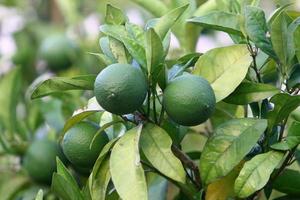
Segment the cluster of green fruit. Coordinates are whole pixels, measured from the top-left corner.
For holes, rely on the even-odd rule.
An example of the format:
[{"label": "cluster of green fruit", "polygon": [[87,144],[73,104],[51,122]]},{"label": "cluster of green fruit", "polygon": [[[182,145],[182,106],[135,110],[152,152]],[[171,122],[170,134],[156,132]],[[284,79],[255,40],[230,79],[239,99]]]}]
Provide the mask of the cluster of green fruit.
[{"label": "cluster of green fruit", "polygon": [[[112,64],[100,72],[97,77],[94,86],[94,91],[97,101],[105,110],[114,114],[122,115],[132,113],[141,107],[147,95],[148,86],[146,77],[139,68],[133,66],[128,64]],[[207,120],[212,114],[215,108],[216,99],[213,90],[207,80],[199,76],[189,74],[185,74],[170,81],[163,93],[163,104],[168,115],[172,120],[181,125],[188,126],[192,126],[200,124]]]},{"label": "cluster of green fruit", "polygon": [[[100,127],[96,124],[91,122],[84,121],[75,125],[65,133],[62,141],[61,146],[54,142],[46,140],[38,141],[34,142],[30,147],[27,152],[24,159],[24,165],[28,172],[36,181],[50,183],[52,174],[56,169],[56,159],[57,155],[62,161],[68,160],[72,165],[75,170],[81,173],[89,173],[102,149],[109,140],[105,132],[98,134],[94,142],[93,139]],[[100,72],[96,79],[94,86],[94,93],[99,104],[106,110],[114,114],[121,115],[132,113],[139,109],[143,104],[148,92],[148,86],[147,79],[140,69],[128,64],[112,64]],[[200,124],[206,121],[212,114],[215,108],[215,95],[208,81],[201,77],[189,74],[185,74],[170,81],[163,93],[163,101],[164,107],[169,117],[175,122],[181,125],[188,126],[192,126]],[[92,142],[92,140],[94,145],[90,146]]]},{"label": "cluster of green fruit", "polygon": [[52,174],[56,171],[56,156],[66,164],[70,162],[75,170],[81,174],[88,174],[93,166],[100,152],[105,145],[108,141],[108,138],[105,132],[101,133],[96,137],[92,146],[90,148],[90,145],[95,135],[100,127],[96,124],[92,122],[84,121],[75,125],[70,129],[65,134],[61,145],[53,141],[47,140],[38,140],[32,143],[28,149],[24,157],[23,162],[24,167],[28,173],[35,181],[48,184],[51,183]]}]

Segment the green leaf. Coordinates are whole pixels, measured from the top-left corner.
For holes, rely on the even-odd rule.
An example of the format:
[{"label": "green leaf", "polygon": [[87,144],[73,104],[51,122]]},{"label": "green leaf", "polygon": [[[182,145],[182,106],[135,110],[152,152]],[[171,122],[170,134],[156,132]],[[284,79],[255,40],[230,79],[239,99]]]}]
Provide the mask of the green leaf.
[{"label": "green leaf", "polygon": [[209,51],[200,57],[195,66],[194,74],[202,76],[210,82],[216,96],[216,101],[218,102],[225,98],[233,92],[243,80],[247,73],[252,60],[247,48],[245,45],[232,45],[234,46],[223,47],[214,49]]},{"label": "green leaf", "polygon": [[107,157],[106,159],[102,160],[101,165],[93,169],[92,180],[92,187],[90,188],[92,200],[105,200],[106,193],[107,187],[109,183],[111,177],[109,169],[109,158]]},{"label": "green leaf", "polygon": [[227,97],[224,101],[228,103],[240,105],[245,105],[253,102],[257,102],[272,96],[280,92],[280,90],[273,86],[268,84],[257,83],[251,82],[242,82],[236,89],[236,90]]},{"label": "green leaf", "polygon": [[148,124],[143,128],[140,141],[142,150],[146,157],[155,168],[168,177],[178,182],[185,183],[185,177],[186,175],[183,167],[180,161],[171,151],[172,141],[168,134],[160,127],[153,124]]},{"label": "green leaf", "polygon": [[297,64],[293,67],[294,69],[289,78],[287,81],[287,87],[288,89],[292,89],[298,87],[300,84],[300,64]]},{"label": "green leaf", "polygon": [[81,193],[80,195],[80,190],[75,179],[74,178],[67,169],[64,165],[57,156],[56,160],[57,166],[57,174],[61,176],[67,181],[69,185],[75,189],[76,189],[76,192],[80,197]]},{"label": "green leaf", "polygon": [[0,92],[1,90],[0,101],[1,106],[0,111],[0,121],[4,124],[5,128],[11,132],[15,130],[17,121],[16,123],[17,118],[16,113],[16,109],[18,101],[18,98],[20,94],[21,84],[21,76],[20,69],[18,68],[14,68],[6,74],[0,78]]},{"label": "green leaf", "polygon": [[168,192],[167,193],[168,185],[168,181],[164,178],[155,173],[151,172],[148,172],[146,175],[147,180],[148,192],[148,199],[151,200],[166,200]]},{"label": "green leaf", "polygon": [[109,45],[112,53],[116,59],[118,63],[122,63],[126,64],[128,63],[127,59],[126,50],[123,44],[124,43],[122,43],[114,38],[110,37],[109,38]]},{"label": "green leaf", "polygon": [[293,149],[294,148],[299,144],[300,144],[300,122],[294,121],[290,126],[288,130],[288,134],[286,138],[284,138],[281,142],[273,144],[271,147],[272,148],[276,150],[280,150],[284,151]]},{"label": "green leaf", "polygon": [[125,29],[124,26],[112,25],[104,25],[100,26],[100,31],[105,34],[114,38],[122,42],[128,51],[136,61],[140,64],[145,68],[146,68],[146,55],[145,50],[143,46],[143,44],[141,44],[137,41],[129,37],[128,34]]},{"label": "green leaf", "polygon": [[159,17],[165,14],[168,10],[168,9],[164,2],[163,2],[159,0],[150,0],[152,1],[146,0],[131,0],[134,2],[144,8],[156,17]]},{"label": "green leaf", "polygon": [[238,197],[243,198],[247,197],[252,194],[256,191],[264,187],[264,186],[268,181],[271,174],[275,168],[279,164],[282,159],[284,155],[283,153],[274,151],[269,151],[269,152],[255,156],[255,157],[245,163],[244,166],[240,172],[235,182],[235,186],[234,187],[235,193]]},{"label": "green leaf", "polygon": [[109,37],[107,36],[103,37],[102,36],[99,40],[99,45],[102,52],[109,60],[110,63],[116,63],[117,61],[112,52],[110,48],[109,39]]},{"label": "green leaf", "polygon": [[276,58],[276,55],[273,49],[271,42],[269,38],[267,38],[266,34],[268,30],[264,12],[263,10],[257,7],[251,6],[246,6],[244,11],[245,29],[246,33],[250,39],[254,42],[254,44],[267,54],[271,56],[272,58]]},{"label": "green leaf", "polygon": [[155,25],[154,28],[156,33],[158,33],[158,34],[162,40],[163,40],[170,29],[180,17],[185,11],[188,8],[189,4],[182,6],[172,10],[166,14],[161,17]]},{"label": "green leaf", "polygon": [[144,32],[143,28],[135,24],[131,23],[130,24],[129,22],[125,24],[126,31],[128,32],[129,37],[130,37],[134,40],[139,41],[137,42],[143,46],[146,44],[145,40],[146,41]]},{"label": "green leaf", "polygon": [[164,57],[164,51],[162,42],[160,38],[156,33],[153,28],[149,28],[146,33],[146,50],[147,66],[148,72],[151,78],[152,77],[153,79],[157,78],[157,76],[159,73],[163,68],[161,67],[164,65],[160,65]]},{"label": "green leaf", "polygon": [[276,190],[281,192],[284,193],[295,196],[300,196],[300,172],[295,170],[289,169],[285,169],[275,180],[272,185],[272,187]]},{"label": "green leaf", "polygon": [[206,15],[198,17],[194,17],[186,21],[199,25],[204,28],[216,30],[225,32],[231,34],[233,34],[241,36],[243,35],[240,29],[240,23],[239,16],[235,14],[225,12],[221,11],[213,11]]},{"label": "green leaf", "polygon": [[228,174],[247,154],[256,143],[268,125],[266,120],[258,119],[245,118],[243,119],[234,119],[227,122],[218,126],[215,130],[213,136],[209,139],[204,148],[201,155],[199,168],[201,173],[201,178],[204,183],[208,184],[215,180]]},{"label": "green leaf", "polygon": [[289,6],[293,4],[294,3],[289,3],[287,4],[286,4],[278,8],[271,14],[269,19],[268,20],[268,27],[271,27],[275,19],[278,16]]},{"label": "green leaf", "polygon": [[273,48],[282,65],[283,65],[281,69],[283,73],[287,73],[288,53],[288,33],[288,25],[287,16],[285,12],[282,12],[281,14],[274,19],[274,21],[271,26],[271,30],[270,31]]},{"label": "green leaf", "polygon": [[38,84],[34,83],[31,89],[32,93],[31,94],[31,99],[39,98],[42,97],[50,95],[56,93],[71,90],[93,90],[96,77],[96,75],[80,75],[82,76],[77,76],[69,78],[70,77],[54,77],[46,80],[39,83]]},{"label": "green leaf", "polygon": [[82,195],[79,190],[71,185],[70,184],[63,176],[56,173],[54,173],[52,179],[52,183],[51,187],[52,191],[56,194],[61,198],[65,200],[84,200]]},{"label": "green leaf", "polygon": [[244,116],[244,107],[242,106],[230,104],[225,103],[225,102],[222,101],[216,104],[216,108],[214,113],[210,119],[213,126],[214,127],[216,127],[221,124],[224,123],[229,120],[237,118],[243,118]]},{"label": "green leaf", "polygon": [[[288,30],[287,46],[288,46],[287,50],[288,50],[287,54],[288,58],[287,58],[289,63],[291,63],[293,58],[294,58],[297,46],[295,44],[294,46],[294,41],[296,41],[300,39],[296,36],[297,32],[296,30],[300,27],[300,17],[296,18],[290,25],[289,23]],[[300,50],[298,49],[297,49],[298,51]]]},{"label": "green leaf", "polygon": [[289,116],[291,112],[297,108],[299,105],[300,107],[300,96],[292,96],[288,94],[284,93],[280,93],[282,94],[277,94],[270,99],[270,102],[274,104],[274,109],[268,113],[268,129],[269,131],[276,125],[281,122]]},{"label": "green leaf", "polygon": [[68,119],[65,123],[63,131],[63,133],[67,132],[70,128],[79,122],[95,113],[100,112],[105,110],[97,103],[97,101],[95,97],[94,97],[89,100],[87,105],[85,108],[77,110],[73,113],[73,116]]},{"label": "green leaf", "polygon": [[120,25],[124,25],[128,20],[127,18],[120,9],[115,7],[110,4],[107,4],[106,11],[105,21],[107,24]]},{"label": "green leaf", "polygon": [[130,130],[123,135],[118,141],[115,145],[112,150],[110,161],[110,169],[112,180],[117,191],[121,198],[125,200],[148,200],[147,187],[144,172],[142,166],[140,162],[139,147],[139,139],[142,128],[141,125],[137,127]]},{"label": "green leaf", "polygon": [[117,121],[115,121],[109,122],[105,124],[102,126],[101,127],[95,134],[90,144],[90,149],[91,149],[99,135],[101,134],[105,134],[104,130],[105,132],[105,128],[106,129],[115,124],[119,123],[123,123],[123,121],[121,120]]},{"label": "green leaf", "polygon": [[43,191],[44,190],[40,189],[37,194],[35,198],[35,200],[43,200]]},{"label": "green leaf", "polygon": [[300,38],[299,40],[300,36],[300,27],[298,26],[294,32],[293,38],[294,38],[295,53],[298,60],[299,63],[300,61]]}]

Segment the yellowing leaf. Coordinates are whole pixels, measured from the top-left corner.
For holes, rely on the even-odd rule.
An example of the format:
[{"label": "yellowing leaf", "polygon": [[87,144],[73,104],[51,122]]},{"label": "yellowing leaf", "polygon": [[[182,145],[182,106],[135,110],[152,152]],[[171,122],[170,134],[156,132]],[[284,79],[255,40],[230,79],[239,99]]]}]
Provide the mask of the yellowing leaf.
[{"label": "yellowing leaf", "polygon": [[233,197],[234,195],[234,184],[235,180],[239,173],[244,163],[244,161],[243,161],[233,169],[229,174],[222,178],[208,185],[205,198],[207,200],[226,200],[230,197]]}]

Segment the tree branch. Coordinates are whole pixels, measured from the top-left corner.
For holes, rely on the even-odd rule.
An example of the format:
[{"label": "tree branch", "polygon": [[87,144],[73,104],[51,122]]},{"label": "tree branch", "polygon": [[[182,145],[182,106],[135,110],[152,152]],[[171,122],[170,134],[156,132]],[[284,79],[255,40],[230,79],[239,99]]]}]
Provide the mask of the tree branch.
[{"label": "tree branch", "polygon": [[195,161],[192,160],[183,152],[177,147],[174,145],[172,145],[172,150],[176,157],[180,159],[180,160],[184,165],[185,166],[192,170],[193,173],[195,177],[195,180],[192,181],[198,189],[201,189],[202,185],[201,186],[201,181],[200,174],[198,166],[193,162]]}]

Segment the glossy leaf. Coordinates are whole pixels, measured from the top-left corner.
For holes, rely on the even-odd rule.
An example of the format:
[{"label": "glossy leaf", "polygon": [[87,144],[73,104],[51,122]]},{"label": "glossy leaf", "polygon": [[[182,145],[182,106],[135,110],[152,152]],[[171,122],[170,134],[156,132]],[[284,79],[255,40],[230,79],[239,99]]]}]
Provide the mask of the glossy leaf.
[{"label": "glossy leaf", "polygon": [[137,41],[129,37],[127,32],[126,31],[124,26],[114,25],[101,25],[100,27],[100,31],[105,34],[114,38],[122,42],[128,51],[136,61],[144,67],[146,67],[146,61],[145,50],[142,44],[141,44]]},{"label": "glossy leaf", "polygon": [[42,97],[50,95],[56,93],[71,90],[93,90],[94,88],[94,84],[96,77],[96,75],[80,75],[82,76],[77,76],[69,78],[67,77],[54,77],[44,81],[36,85],[32,88],[31,99],[39,98]]},{"label": "glossy leaf", "polygon": [[148,196],[149,200],[165,200],[167,197],[168,191],[168,181],[164,178],[154,173],[149,172],[149,173],[146,174],[148,190]]},{"label": "glossy leaf", "polygon": [[138,148],[140,133],[141,133],[142,125],[132,129],[125,133],[118,141],[113,148],[110,159],[110,171],[114,185],[118,193],[122,199],[127,200],[148,200],[147,187],[144,172],[142,166],[140,162],[139,147]]},{"label": "glossy leaf", "polygon": [[196,64],[193,74],[202,76],[208,80],[211,84],[216,96],[216,101],[218,102],[225,98],[233,92],[243,80],[245,77],[252,60],[247,48],[245,45],[232,45],[234,46],[223,47],[214,49],[209,51],[200,57]]},{"label": "glossy leaf", "polygon": [[289,71],[287,71],[288,55],[288,39],[287,39],[289,35],[288,34],[288,24],[287,17],[285,12],[282,12],[280,15],[275,18],[273,23],[272,23],[270,32],[271,36],[271,39],[274,51],[276,52],[277,56],[282,64],[283,65],[281,70],[285,73]]},{"label": "glossy leaf", "polygon": [[90,188],[91,192],[91,196],[93,200],[105,200],[106,193],[107,187],[111,178],[110,172],[109,169],[109,158],[107,158],[102,161],[100,166],[94,171],[92,172],[96,174],[95,175],[93,174],[92,183],[92,187]]},{"label": "glossy leaf", "polygon": [[297,45],[295,45],[295,42],[300,39],[297,36],[297,29],[300,29],[300,17],[296,18],[290,25],[289,23],[288,29],[287,46],[288,46],[287,50],[288,50],[287,54],[288,58],[287,58],[289,63],[291,63],[293,58],[294,58],[296,50],[299,51],[299,49],[297,49]]},{"label": "glossy leaf", "polygon": [[189,19],[188,22],[194,23],[208,29],[211,29],[225,32],[231,34],[242,36],[242,33],[240,29],[240,25],[239,16],[235,14],[219,11],[214,11],[206,15]]},{"label": "glossy leaf", "polygon": [[111,37],[109,37],[109,44],[111,51],[113,55],[116,59],[118,63],[122,63],[126,64],[128,63],[127,58],[126,51],[124,45],[119,41]]},{"label": "glossy leaf", "polygon": [[188,7],[189,6],[188,4],[177,8],[173,10],[172,10],[161,17],[155,25],[154,27],[155,31],[160,37],[162,39],[164,39],[166,35],[170,29],[180,17],[185,11]]},{"label": "glossy leaf", "polygon": [[296,87],[300,85],[300,64],[297,64],[293,67],[294,69],[289,78],[287,81],[287,85],[288,89],[291,89]]},{"label": "glossy leaf", "polygon": [[156,33],[153,28],[149,28],[146,33],[146,51],[147,65],[148,73],[149,73],[151,77],[156,78],[160,71],[163,69],[160,64],[161,63],[163,58],[164,58],[164,51],[162,42],[160,38]]},{"label": "glossy leaf", "polygon": [[112,63],[116,63],[117,61],[112,52],[110,48],[109,39],[109,37],[107,36],[103,37],[102,36],[99,40],[99,42],[100,48],[103,54],[108,58],[110,59],[108,60]]},{"label": "glossy leaf", "polygon": [[200,163],[199,167],[202,181],[206,184],[208,184],[215,180],[228,174],[247,154],[256,143],[268,125],[266,120],[258,119],[245,118],[243,119],[237,119],[231,120],[225,123],[218,126],[215,130],[213,135],[207,142],[201,154]]},{"label": "glossy leaf", "polygon": [[291,3],[287,3],[289,4],[286,4],[276,9],[270,16],[268,20],[268,26],[271,27],[271,25],[272,25],[274,21],[277,17],[278,16],[284,11],[285,11],[285,9],[291,5],[293,4]]},{"label": "glossy leaf", "polygon": [[294,35],[293,39],[294,37],[295,52],[296,56],[298,60],[299,63],[300,61],[300,38],[299,40],[300,36],[300,27],[298,26],[299,27],[295,30]]},{"label": "glossy leaf", "polygon": [[263,10],[257,7],[251,6],[246,6],[245,9],[244,13],[245,29],[246,33],[250,39],[254,42],[255,45],[267,54],[276,59],[276,55],[273,49],[272,44],[269,38],[267,38],[266,34],[268,30],[264,12]]},{"label": "glossy leaf", "polygon": [[287,151],[285,150],[290,150],[297,146],[299,143],[300,145],[300,122],[294,121],[290,126],[288,130],[288,134],[286,138],[284,138],[284,140],[278,143],[273,144],[271,147],[272,148],[278,150]]},{"label": "glossy leaf", "polygon": [[80,190],[75,179],[64,165],[57,156],[56,160],[57,166],[57,174],[61,176],[67,181],[69,185],[75,189],[76,187],[76,194],[81,195],[79,191],[80,191]]},{"label": "glossy leaf", "polygon": [[268,127],[269,131],[277,124],[281,122],[289,116],[291,112],[297,108],[299,105],[300,107],[300,96],[292,96],[288,94],[282,93],[278,94],[277,94],[270,99],[270,102],[274,104],[274,109],[268,113]]},{"label": "glossy leaf", "polygon": [[128,32],[129,37],[130,37],[135,40],[139,42],[138,43],[142,45],[143,46],[144,46],[146,42],[145,42],[146,40],[143,28],[135,24],[131,23],[129,23],[129,22],[125,24],[126,31]]},{"label": "glossy leaf", "polygon": [[67,132],[70,128],[79,122],[93,114],[98,113],[96,112],[104,111],[104,110],[97,102],[95,97],[94,97],[89,100],[87,105],[85,108],[77,110],[73,113],[73,116],[66,121],[64,126],[63,133]]},{"label": "glossy leaf", "polygon": [[93,200],[105,200],[106,198],[106,193],[109,182],[111,177],[109,169],[109,160],[108,153],[109,155],[111,149],[115,144],[118,139],[119,138],[115,138],[108,143],[104,146],[94,165],[92,171],[88,180],[88,186],[90,194]]},{"label": "glossy leaf", "polygon": [[221,124],[232,119],[239,118],[243,118],[244,116],[244,107],[242,106],[230,104],[225,103],[225,102],[222,101],[218,103],[217,102],[215,111],[210,119],[213,126],[214,127],[216,127]]},{"label": "glossy leaf", "polygon": [[142,150],[146,157],[155,168],[168,177],[178,182],[185,183],[185,177],[186,175],[183,167],[180,161],[171,151],[172,141],[168,134],[160,127],[153,124],[148,124],[143,128],[140,141]]},{"label": "glossy leaf", "polygon": [[243,82],[238,86],[234,92],[227,97],[224,101],[228,103],[240,105],[243,105],[248,104],[253,102],[257,102],[272,96],[280,92],[280,90],[273,86],[268,84],[257,83],[251,82]]},{"label": "glossy leaf", "polygon": [[70,185],[70,184],[63,176],[56,173],[54,173],[52,177],[52,183],[51,187],[52,191],[56,194],[61,198],[65,200],[84,200],[82,195],[78,189],[73,187],[73,185]]},{"label": "glossy leaf", "polygon": [[269,151],[269,152],[255,156],[255,157],[245,163],[244,166],[240,172],[235,182],[235,186],[234,187],[235,193],[238,197],[243,198],[247,197],[254,193],[256,191],[262,188],[268,181],[271,174],[275,168],[279,164],[282,159],[284,155],[283,153],[274,151]]},{"label": "glossy leaf", "polygon": [[115,7],[110,4],[108,4],[106,8],[106,12],[105,21],[107,24],[120,25],[124,25],[128,20],[127,18],[120,9]]},{"label": "glossy leaf", "polygon": [[300,196],[300,173],[298,170],[286,169],[277,177],[272,185],[272,187],[276,190],[281,192],[284,193],[295,196]]}]

